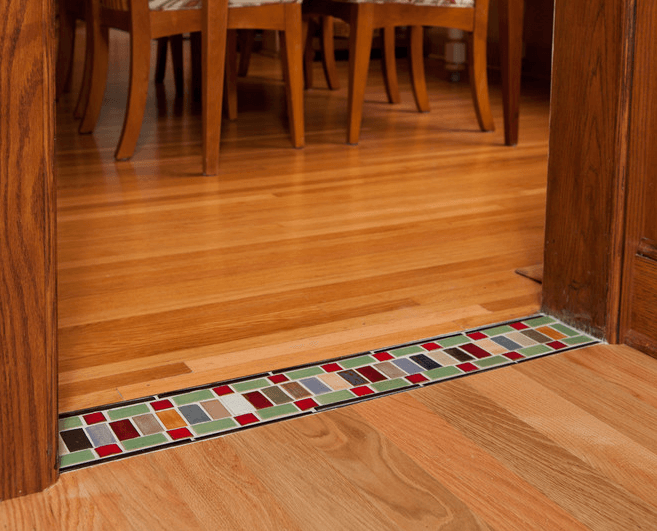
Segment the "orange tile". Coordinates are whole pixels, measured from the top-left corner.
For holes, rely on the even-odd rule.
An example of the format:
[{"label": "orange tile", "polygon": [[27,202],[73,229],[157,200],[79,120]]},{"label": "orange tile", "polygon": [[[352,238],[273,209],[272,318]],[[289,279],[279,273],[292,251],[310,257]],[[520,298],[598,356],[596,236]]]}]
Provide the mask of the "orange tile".
[{"label": "orange tile", "polygon": [[566,335],[561,333],[556,330],[555,330],[548,326],[543,326],[545,327],[538,328],[537,331],[555,340],[563,339],[563,338],[567,337]]},{"label": "orange tile", "polygon": [[177,412],[177,411],[171,409],[163,411],[157,413],[160,420],[168,430],[174,429],[187,426],[187,424]]}]

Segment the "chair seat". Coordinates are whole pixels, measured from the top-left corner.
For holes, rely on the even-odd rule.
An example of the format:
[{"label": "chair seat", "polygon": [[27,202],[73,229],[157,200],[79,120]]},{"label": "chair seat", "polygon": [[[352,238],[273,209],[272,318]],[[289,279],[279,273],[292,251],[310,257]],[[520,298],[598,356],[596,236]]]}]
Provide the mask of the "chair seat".
[{"label": "chair seat", "polygon": [[[149,9],[152,11],[165,11],[189,9],[200,9],[202,6],[202,0],[149,0]],[[264,5],[269,4],[292,3],[301,3],[301,0],[229,0],[228,5],[231,7],[247,7]]]}]

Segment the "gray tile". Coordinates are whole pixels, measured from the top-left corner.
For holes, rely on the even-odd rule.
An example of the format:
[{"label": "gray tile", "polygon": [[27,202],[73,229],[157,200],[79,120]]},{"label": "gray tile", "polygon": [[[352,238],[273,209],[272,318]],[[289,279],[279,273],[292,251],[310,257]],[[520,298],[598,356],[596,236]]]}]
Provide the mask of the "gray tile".
[{"label": "gray tile", "polygon": [[326,393],[332,391],[329,387],[324,384],[316,378],[313,377],[309,378],[304,378],[299,381],[314,394],[321,394]]},{"label": "gray tile", "polygon": [[87,434],[95,447],[102,446],[115,443],[116,439],[112,432],[106,424],[98,424],[86,428]]},{"label": "gray tile", "polygon": [[424,369],[409,359],[405,358],[399,358],[401,359],[396,359],[391,362],[404,371],[408,374],[414,374],[419,373],[424,371]]},{"label": "gray tile", "polygon": [[195,404],[191,404],[189,405],[185,405],[178,408],[180,412],[189,424],[196,424],[212,420],[210,418],[203,410],[199,405]]},{"label": "gray tile", "polygon": [[509,350],[516,350],[522,348],[522,346],[515,342],[503,336],[499,336],[497,337],[491,338],[493,341]]}]

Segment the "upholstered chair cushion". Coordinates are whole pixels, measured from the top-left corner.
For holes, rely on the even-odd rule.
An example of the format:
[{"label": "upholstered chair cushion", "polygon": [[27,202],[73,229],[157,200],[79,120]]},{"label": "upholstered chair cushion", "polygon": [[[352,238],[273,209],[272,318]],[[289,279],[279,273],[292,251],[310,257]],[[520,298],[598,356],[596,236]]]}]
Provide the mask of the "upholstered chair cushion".
[{"label": "upholstered chair cushion", "polygon": [[[202,7],[202,0],[149,0],[149,8],[154,11],[161,10],[199,9]],[[229,0],[228,5],[231,7],[238,7],[255,6],[276,3],[301,3],[301,0]]]},{"label": "upholstered chair cushion", "polygon": [[471,8],[475,6],[475,0],[336,0],[339,1],[353,3],[376,3],[380,4],[387,3],[402,3],[418,5],[436,6],[455,7],[460,7]]}]

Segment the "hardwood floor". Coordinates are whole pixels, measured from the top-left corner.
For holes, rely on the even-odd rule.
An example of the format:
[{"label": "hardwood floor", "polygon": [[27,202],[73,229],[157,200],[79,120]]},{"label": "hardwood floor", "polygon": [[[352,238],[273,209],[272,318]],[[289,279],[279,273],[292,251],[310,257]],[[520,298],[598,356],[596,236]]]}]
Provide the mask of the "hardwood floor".
[{"label": "hardwood floor", "polygon": [[493,85],[492,100],[498,131],[479,133],[467,84],[451,84],[440,79],[442,68],[428,69],[432,113],[416,114],[404,61],[399,61],[403,104],[387,105],[378,61],[372,61],[360,146],[345,146],[346,88],[335,93],[319,87],[306,93],[307,148],[293,150],[288,139],[283,85],[277,60],[255,55],[249,77],[240,81],[239,120],[223,125],[220,176],[201,176],[201,115],[189,97],[176,101],[172,78],[159,88],[151,84],[145,120],[133,161],[116,163],[111,159],[121,126],[127,86],[127,40],[116,33],[110,52],[110,78],[98,127],[93,135],[77,135],[73,94],[62,97],[58,105],[57,137],[60,393],[61,412],[371,349],[529,314],[538,310],[540,286],[514,273],[517,268],[541,263],[547,154],[547,91],[526,89],[522,107],[520,147],[504,148],[500,90]]},{"label": "hardwood floor", "polygon": [[654,529],[657,518],[657,430],[654,423],[657,413],[657,361],[625,346],[597,345],[343,408],[249,430],[223,437],[63,474],[58,483],[46,492],[0,503],[1,529],[111,529],[115,530],[186,529],[390,529],[601,530]]}]

